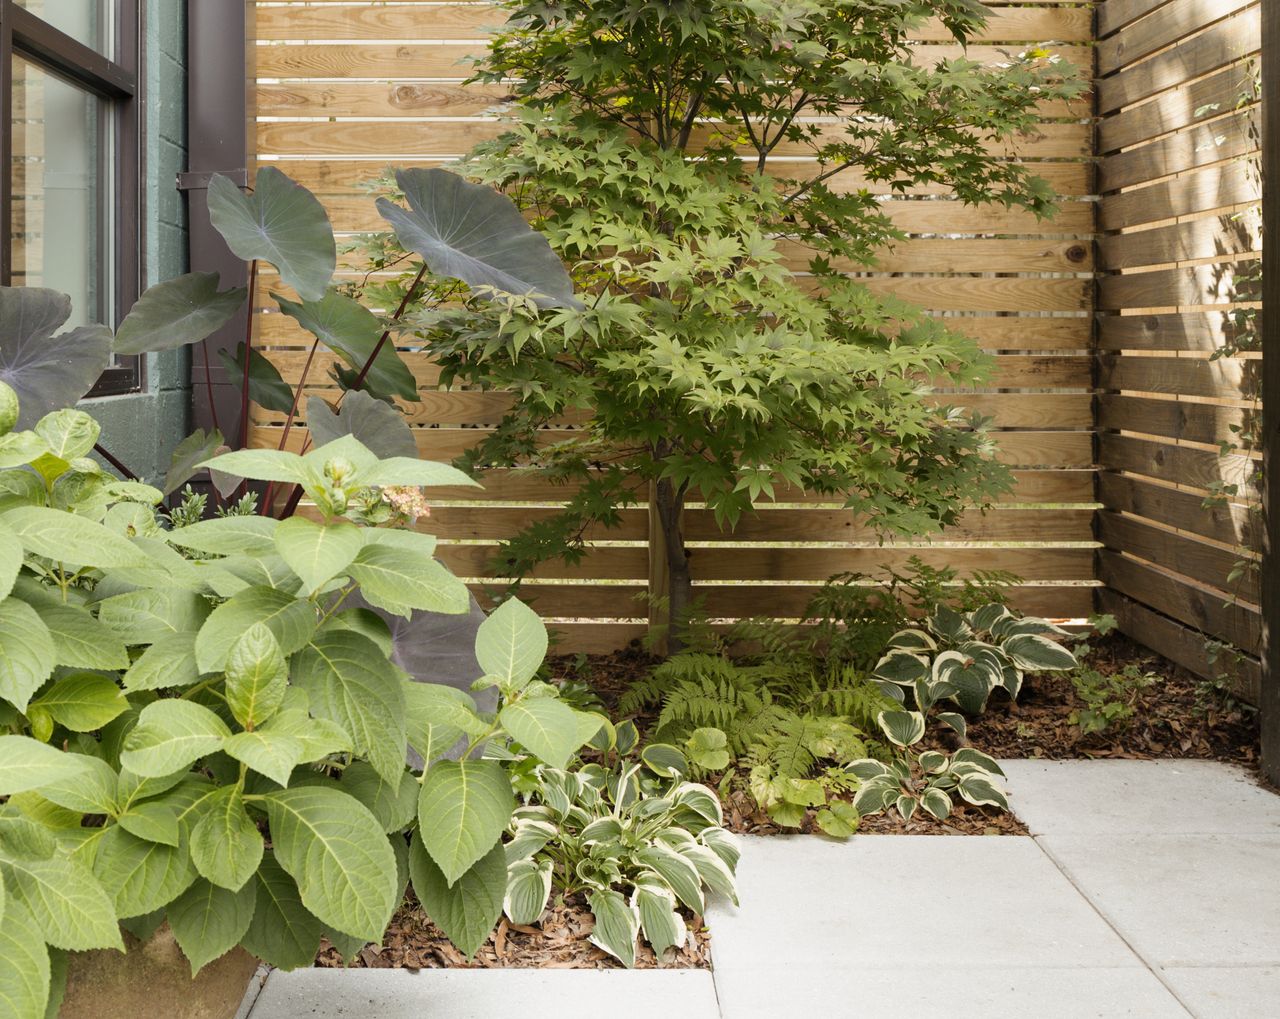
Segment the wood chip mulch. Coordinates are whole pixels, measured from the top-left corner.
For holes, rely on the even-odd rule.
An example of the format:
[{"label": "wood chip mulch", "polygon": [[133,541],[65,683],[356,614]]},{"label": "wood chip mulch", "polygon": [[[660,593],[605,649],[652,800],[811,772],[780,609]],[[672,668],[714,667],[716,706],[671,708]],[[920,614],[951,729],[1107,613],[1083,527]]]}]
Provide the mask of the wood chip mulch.
[{"label": "wood chip mulch", "polygon": [[[1258,718],[1248,708],[1207,690],[1196,677],[1121,635],[1092,640],[1091,666],[1116,673],[1130,663],[1159,677],[1153,685],[1136,693],[1134,718],[1101,734],[1083,735],[1069,716],[1082,706],[1068,677],[1052,675],[1029,678],[1017,703],[995,698],[984,716],[969,722],[969,744],[994,756],[1054,759],[1150,758],[1192,758],[1220,760],[1256,770],[1259,751]],[[467,960],[426,916],[410,891],[395,915],[383,946],[366,946],[349,965],[371,968],[620,968],[619,962],[587,941],[594,922],[580,897],[555,900],[537,926],[511,925],[504,919],[472,960]],[[612,714],[621,695],[657,661],[637,645],[609,655],[552,657],[552,676],[585,680]],[[1022,835],[1028,830],[1012,815],[961,804],[945,822],[921,815],[906,823],[894,813],[862,818],[860,832],[902,835]],[[700,917],[685,916],[692,936],[686,946],[659,961],[647,946],[640,946],[637,968],[703,968],[709,966],[709,935]],[[796,829],[781,829],[758,810],[750,796],[740,789],[730,792],[725,805],[726,825],[736,832],[757,835],[796,834]],[[347,964],[326,941],[316,961],[319,967],[339,967]],[[811,812],[798,832],[816,832]],[[930,736],[942,750],[954,749],[946,740]],[[652,719],[638,718],[642,733]]]},{"label": "wood chip mulch", "polygon": [[[356,968],[403,968],[407,969],[472,968],[622,969],[621,963],[588,941],[595,922],[583,899],[577,896],[554,900],[537,926],[510,924],[505,916],[472,960],[467,959],[428,918],[410,891],[400,909],[395,913],[382,945],[368,945],[349,964]],[[660,961],[649,946],[641,943],[635,968],[705,968],[709,966],[709,934],[700,916],[684,915],[691,936],[682,949],[670,949]],[[347,964],[337,950],[325,941],[315,963],[326,968],[340,968]]]}]

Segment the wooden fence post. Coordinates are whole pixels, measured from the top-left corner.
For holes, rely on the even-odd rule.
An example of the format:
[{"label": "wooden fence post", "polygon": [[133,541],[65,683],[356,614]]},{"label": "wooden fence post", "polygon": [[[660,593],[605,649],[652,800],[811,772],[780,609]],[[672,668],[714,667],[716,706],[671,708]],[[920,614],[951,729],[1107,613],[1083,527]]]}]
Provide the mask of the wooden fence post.
[{"label": "wooden fence post", "polygon": [[[1264,279],[1261,334],[1263,351],[1262,386],[1263,425],[1262,434],[1264,483],[1263,488],[1264,527],[1262,569],[1262,672],[1260,697],[1262,760],[1262,772],[1271,783],[1280,785],[1280,272],[1265,257],[1266,244],[1280,237],[1280,127],[1280,37],[1280,0],[1262,0],[1262,144]],[[1264,311],[1270,303],[1271,313]]]}]

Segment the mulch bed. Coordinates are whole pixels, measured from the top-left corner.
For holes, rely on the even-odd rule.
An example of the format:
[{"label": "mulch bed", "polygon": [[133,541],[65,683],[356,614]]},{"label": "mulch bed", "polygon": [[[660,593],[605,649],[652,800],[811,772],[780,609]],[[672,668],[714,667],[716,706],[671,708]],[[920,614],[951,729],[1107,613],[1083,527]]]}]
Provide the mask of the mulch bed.
[{"label": "mulch bed", "polygon": [[[1053,675],[1028,678],[1017,703],[997,699],[968,728],[969,744],[993,756],[1053,759],[1111,759],[1193,758],[1218,760],[1257,770],[1259,735],[1256,713],[1206,690],[1195,676],[1119,634],[1093,640],[1089,663],[1101,672],[1118,671],[1131,664],[1160,677],[1157,683],[1136,693],[1134,716],[1128,723],[1099,734],[1085,735],[1068,718],[1082,706],[1068,677]],[[465,958],[426,916],[411,892],[395,915],[383,945],[365,947],[350,965],[371,968],[620,968],[621,963],[587,941],[594,923],[579,896],[553,902],[538,926],[510,925],[505,918],[471,961]],[[608,655],[552,657],[554,678],[586,680],[611,714],[630,684],[650,670],[656,660],[637,645]],[[1028,829],[1012,815],[960,804],[946,822],[920,815],[905,823],[896,813],[863,817],[860,832],[901,835],[1023,835]],[[685,916],[693,935],[685,947],[658,961],[646,944],[640,947],[636,968],[696,968],[709,966],[709,937],[700,917]],[[755,835],[796,834],[796,829],[781,829],[760,812],[745,791],[735,790],[725,803],[726,826],[737,832]],[[317,958],[318,967],[344,966],[340,953],[326,943]],[[812,813],[798,831],[814,832]],[[652,719],[636,719],[642,731]]]},{"label": "mulch bed", "polygon": [[[407,969],[466,968],[622,969],[621,963],[588,941],[595,922],[580,896],[553,901],[537,927],[511,924],[504,918],[473,959],[468,960],[427,917],[411,892],[394,916],[382,945],[368,945],[349,965],[358,968],[403,968]],[[648,969],[659,968],[676,969],[709,967],[709,935],[701,917],[685,915],[686,924],[692,935],[683,948],[670,950],[660,962],[647,944],[640,944],[635,968]],[[341,968],[346,964],[336,949],[325,942],[316,960],[316,966]]]}]

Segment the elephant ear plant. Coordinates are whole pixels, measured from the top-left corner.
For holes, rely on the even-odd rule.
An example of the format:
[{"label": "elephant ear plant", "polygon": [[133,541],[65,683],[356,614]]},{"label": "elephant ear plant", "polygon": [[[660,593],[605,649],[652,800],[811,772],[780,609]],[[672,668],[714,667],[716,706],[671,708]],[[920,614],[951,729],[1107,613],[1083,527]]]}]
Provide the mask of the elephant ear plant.
[{"label": "elephant ear plant", "polygon": [[[505,756],[561,769],[605,721],[558,702],[554,689],[531,681],[546,649],[546,631],[525,606],[508,602],[484,624],[476,653],[500,699],[497,715],[482,715],[460,690],[412,682],[392,661],[389,631],[379,615],[344,604],[355,593],[384,610],[462,612],[469,606],[466,587],[433,559],[434,537],[408,530],[372,526],[395,487],[467,483],[452,467],[413,459],[377,457],[349,434],[306,453],[242,450],[211,461],[215,467],[251,479],[300,485],[315,511],[283,521],[257,516],[227,516],[166,530],[157,517],[158,489],[110,476],[88,457],[99,428],[85,413],[64,408],[38,418],[33,429],[0,435],[0,809],[0,995],[10,1016],[37,1019],[56,1009],[71,952],[123,947],[120,925],[142,937],[166,919],[195,971],[237,945],[282,969],[310,965],[323,936],[348,952],[382,936],[412,870],[434,914],[449,931],[452,917],[474,918],[476,869],[503,856],[501,841],[515,806],[511,783],[498,759],[440,759],[462,736]],[[11,387],[0,385],[0,418],[10,427],[21,415]],[[405,766],[410,745],[428,762],[422,774]]]}]

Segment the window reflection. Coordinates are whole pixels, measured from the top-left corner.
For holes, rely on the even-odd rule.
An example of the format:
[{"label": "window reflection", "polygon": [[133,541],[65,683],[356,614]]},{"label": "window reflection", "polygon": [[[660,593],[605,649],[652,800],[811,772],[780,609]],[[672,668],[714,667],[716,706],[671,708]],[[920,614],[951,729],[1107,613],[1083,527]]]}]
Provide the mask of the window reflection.
[{"label": "window reflection", "polygon": [[73,303],[71,325],[115,321],[114,292],[115,245],[112,218],[110,167],[115,163],[111,155],[110,122],[103,101],[15,54],[13,62],[12,186],[12,284],[49,287],[70,294]]}]

